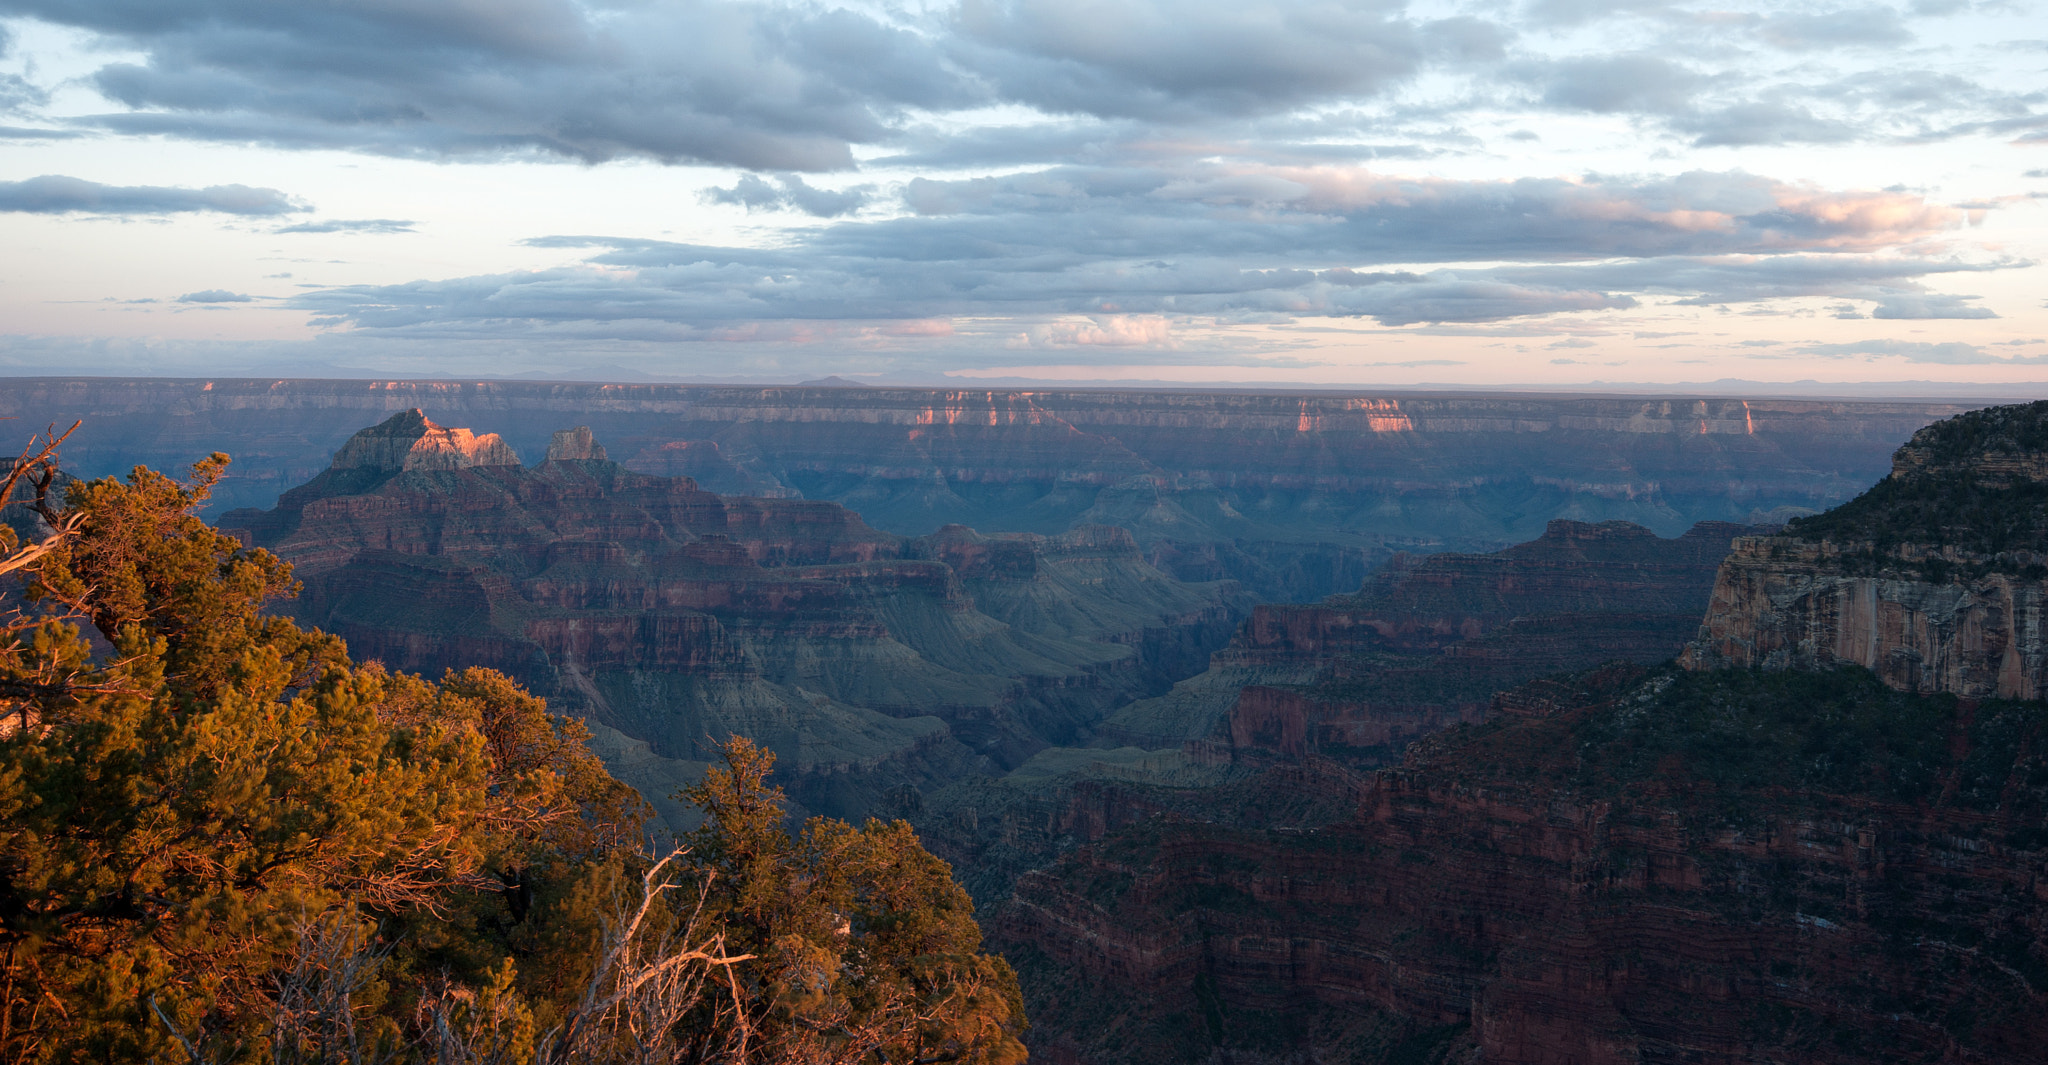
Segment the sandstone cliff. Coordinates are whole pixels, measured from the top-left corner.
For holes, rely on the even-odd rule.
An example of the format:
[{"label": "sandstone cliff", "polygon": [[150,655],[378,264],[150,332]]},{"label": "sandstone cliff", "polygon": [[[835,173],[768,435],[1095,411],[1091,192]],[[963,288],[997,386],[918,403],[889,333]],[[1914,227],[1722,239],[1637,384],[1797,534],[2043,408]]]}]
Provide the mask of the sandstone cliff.
[{"label": "sandstone cliff", "polygon": [[1699,669],[1726,664],[1767,668],[1826,668],[1842,662],[1867,667],[1899,689],[1977,697],[2039,698],[2048,689],[2048,437],[2048,402],[1976,411],[1923,429],[1895,454],[1892,474],[1858,499],[1822,515],[1793,522],[1780,536],[1739,539],[1721,570],[1708,614],[1684,661]]}]

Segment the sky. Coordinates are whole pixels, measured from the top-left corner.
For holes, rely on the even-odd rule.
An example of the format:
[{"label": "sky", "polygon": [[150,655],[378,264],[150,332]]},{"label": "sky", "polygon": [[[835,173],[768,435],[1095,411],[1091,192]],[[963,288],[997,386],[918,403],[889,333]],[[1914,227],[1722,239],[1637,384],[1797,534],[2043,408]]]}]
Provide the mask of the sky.
[{"label": "sky", "polygon": [[1519,4],[1202,0],[979,0],[854,3],[704,0],[0,0],[0,373],[535,376],[790,381],[831,375],[872,382],[1157,381],[1383,386],[1713,382],[1935,382],[1999,395],[2048,391],[2048,3],[1940,1],[1833,5],[1540,0]]}]

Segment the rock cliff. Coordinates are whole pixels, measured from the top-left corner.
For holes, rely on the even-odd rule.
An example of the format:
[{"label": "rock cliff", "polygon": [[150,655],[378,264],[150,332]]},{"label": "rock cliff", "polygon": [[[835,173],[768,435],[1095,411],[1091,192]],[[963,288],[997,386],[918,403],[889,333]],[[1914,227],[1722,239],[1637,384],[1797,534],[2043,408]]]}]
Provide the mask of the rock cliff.
[{"label": "rock cliff", "polygon": [[1895,454],[1892,474],[1864,495],[1825,514],[1795,521],[1778,536],[1739,539],[1720,571],[1709,612],[1684,661],[1695,667],[1827,668],[1844,662],[1869,668],[1894,687],[1972,697],[2040,698],[2048,689],[2048,431],[2048,402],[1976,411],[1923,429]]},{"label": "rock cliff", "polygon": [[1231,582],[1185,583],[1154,570],[1123,530],[1085,529],[1060,536],[982,536],[961,528],[919,539],[874,530],[837,503],[713,495],[689,479],[641,475],[610,461],[587,428],[556,433],[545,462],[521,468],[495,438],[435,427],[416,411],[404,411],[347,442],[331,467],[266,511],[232,511],[220,523],[292,563],[305,591],[287,610],[348,640],[355,655],[416,672],[477,663],[502,669],[596,725],[617,772],[659,804],[734,731],[767,743],[785,758],[792,794],[813,811],[861,816],[889,789],[1006,771],[1050,743],[1071,742],[1116,704],[1162,689],[1223,641],[1249,604]]},{"label": "rock cliff", "polygon": [[1509,395],[719,387],[511,382],[20,379],[0,394],[0,412],[32,423],[85,417],[65,457],[84,476],[122,473],[136,461],[172,471],[217,448],[237,459],[217,496],[223,507],[271,507],[281,493],[327,470],[330,456],[364,425],[414,407],[500,437],[521,454],[540,455],[563,425],[588,425],[623,465],[640,473],[691,477],[718,494],[837,501],[878,529],[919,536],[956,522],[987,532],[1063,533],[1088,524],[1128,528],[1154,567],[1185,580],[1237,579],[1263,601],[1307,602],[1352,589],[1394,551],[1487,551],[1537,536],[1551,518],[1631,521],[1672,537],[1699,521],[1777,521],[1844,501],[1881,472],[1888,455],[1917,428],[1964,409],[1953,404]]}]

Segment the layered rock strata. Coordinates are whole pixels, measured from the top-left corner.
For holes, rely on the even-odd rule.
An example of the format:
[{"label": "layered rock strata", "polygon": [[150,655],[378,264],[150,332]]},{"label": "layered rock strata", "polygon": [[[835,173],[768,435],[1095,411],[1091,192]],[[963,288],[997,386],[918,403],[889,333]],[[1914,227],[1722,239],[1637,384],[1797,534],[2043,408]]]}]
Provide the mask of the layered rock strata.
[{"label": "layered rock strata", "polygon": [[327,468],[329,455],[364,424],[416,406],[501,437],[523,454],[538,455],[563,424],[587,424],[624,465],[641,473],[691,477],[718,494],[838,501],[878,529],[918,536],[955,522],[986,531],[1061,533],[1086,524],[1128,528],[1154,566],[1186,580],[1238,579],[1264,601],[1306,602],[1354,588],[1395,550],[1490,550],[1537,536],[1550,518],[1633,521],[1672,537],[1699,520],[1776,520],[1844,500],[1881,472],[1889,452],[1921,425],[1964,409],[1953,404],[1519,395],[773,388],[496,382],[17,379],[0,399],[0,412],[36,423],[84,416],[86,424],[65,454],[81,475],[119,474],[138,461],[171,471],[217,448],[237,458],[217,497],[224,507],[261,506]]},{"label": "layered rock strata", "polygon": [[1867,675],[1652,672],[1612,670],[1525,693],[1513,714],[1418,744],[1402,768],[1359,777],[1326,762],[1274,769],[1225,789],[1143,789],[1090,823],[1094,840],[1021,880],[991,918],[996,940],[1024,976],[1040,1059],[1123,1065],[1212,1061],[1482,1062],[1506,1065],[1801,1062],[2035,1062],[2048,1060],[2048,893],[2040,889],[2048,802],[2041,751],[2048,725],[2039,703],[1958,703],[1888,691]]},{"label": "layered rock strata", "polygon": [[[1980,411],[1918,433],[1884,482],[1850,503],[1768,537],[1741,537],[1717,576],[1707,625],[1680,668],[1619,666],[1532,682],[1496,696],[1484,723],[1447,728],[1410,746],[1400,767],[1363,774],[1328,756],[1233,764],[1234,777],[1195,784],[1130,775],[1073,791],[1066,824],[1084,837],[1054,864],[1021,877],[992,922],[1028,989],[1040,1057],[1087,1063],[1316,1060],[1539,1063],[2048,1062],[2048,703],[2029,697],[2041,552],[2048,549],[2047,404]],[[1327,647],[1327,625],[1277,626],[1268,643]],[[1281,722],[1261,743],[1307,747],[1309,732]]]},{"label": "layered rock strata", "polygon": [[2048,465],[2048,403],[1978,411],[1923,430],[1897,452],[1891,475],[1860,498],[1826,515],[1795,522],[1778,536],[1739,539],[1721,569],[1708,613],[1684,661],[1698,669],[1722,666],[1822,669],[1845,663],[1866,667],[1897,688],[1970,697],[2040,698],[2048,690]]}]

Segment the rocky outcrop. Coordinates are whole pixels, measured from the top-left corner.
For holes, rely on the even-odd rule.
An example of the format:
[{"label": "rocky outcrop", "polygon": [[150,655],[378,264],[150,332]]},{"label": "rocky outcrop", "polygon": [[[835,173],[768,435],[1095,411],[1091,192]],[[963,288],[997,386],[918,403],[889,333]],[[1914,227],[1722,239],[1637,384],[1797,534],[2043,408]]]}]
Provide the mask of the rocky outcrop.
[{"label": "rocky outcrop", "polygon": [[492,466],[521,466],[518,455],[495,433],[475,435],[469,429],[444,427],[429,421],[421,410],[415,408],[398,413],[378,425],[357,433],[336,453],[330,468],[337,470],[369,470],[394,472],[424,470],[452,470]]},{"label": "rocky outcrop", "polygon": [[[2048,694],[2048,581],[2021,573],[1995,573],[1937,581],[1859,572],[1871,564],[1869,547],[1787,537],[1740,539],[1722,567],[1708,615],[1684,660],[1693,667],[1824,668],[1847,663],[1870,669],[1896,688],[1926,692],[1951,692],[1966,697],[2039,698]],[[1900,560],[1923,561],[1925,557],[1905,545],[1889,549]]]},{"label": "rocky outcrop", "polygon": [[1738,539],[1720,571],[1707,616],[1684,660],[1696,669],[1729,665],[1773,669],[1825,669],[1841,663],[1863,666],[1901,690],[1954,693],[1966,697],[2038,698],[2048,693],[2048,509],[2048,403],[1983,410],[1926,428],[1897,452],[1892,475],[1864,495],[1828,514],[1795,522],[1780,536]]},{"label": "rocky outcrop", "polygon": [[608,455],[603,445],[597,443],[591,430],[586,426],[579,426],[574,428],[556,431],[551,439],[547,454],[547,461],[608,461]]},{"label": "rocky outcrop", "polygon": [[38,379],[10,381],[0,411],[33,422],[85,418],[65,457],[81,476],[119,474],[137,462],[172,471],[217,448],[237,460],[214,496],[222,508],[271,506],[284,491],[319,474],[359,427],[412,408],[499,435],[523,454],[539,455],[562,425],[587,424],[625,466],[645,474],[691,477],[718,494],[837,501],[874,528],[922,536],[954,522],[986,532],[1057,534],[1090,523],[1128,528],[1155,567],[1188,582],[1235,578],[1263,602],[1308,602],[1353,588],[1394,551],[1485,551],[1536,537],[1549,519],[1628,520],[1672,537],[1698,521],[1778,521],[1843,501],[1880,474],[1890,453],[1918,427],[1964,409],[1953,404],[1519,395],[795,388],[559,384],[531,382]]}]

